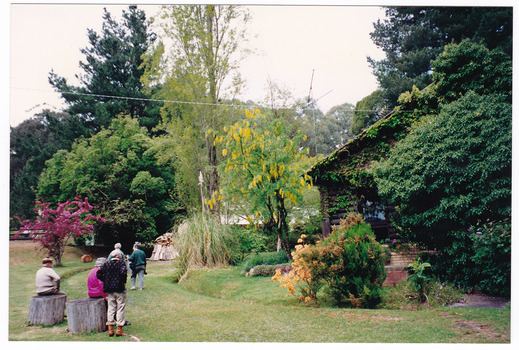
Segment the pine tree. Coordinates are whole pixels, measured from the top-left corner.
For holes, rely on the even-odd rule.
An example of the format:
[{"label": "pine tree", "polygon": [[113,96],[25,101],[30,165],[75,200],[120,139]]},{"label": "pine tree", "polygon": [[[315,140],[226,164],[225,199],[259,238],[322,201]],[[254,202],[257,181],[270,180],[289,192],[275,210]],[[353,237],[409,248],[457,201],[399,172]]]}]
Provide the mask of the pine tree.
[{"label": "pine tree", "polygon": [[69,85],[66,79],[51,71],[49,77],[50,84],[60,93],[69,106],[67,110],[70,114],[79,116],[87,128],[95,133],[104,127],[108,127],[114,117],[122,113],[141,118],[141,126],[147,126],[149,130],[158,123],[159,117],[156,108],[158,102],[150,103],[141,99],[150,97],[143,92],[143,85],[140,79],[144,72],[142,55],[147,51],[148,47],[155,39],[155,34],[150,32],[144,11],[137,9],[137,5],[130,5],[128,11],[123,11],[122,20],[119,24],[106,9],[103,16],[104,20],[101,33],[88,29],[89,46],[80,50],[85,56],[85,61],[80,61],[79,65],[84,73],[78,77],[82,86],[75,86]]}]

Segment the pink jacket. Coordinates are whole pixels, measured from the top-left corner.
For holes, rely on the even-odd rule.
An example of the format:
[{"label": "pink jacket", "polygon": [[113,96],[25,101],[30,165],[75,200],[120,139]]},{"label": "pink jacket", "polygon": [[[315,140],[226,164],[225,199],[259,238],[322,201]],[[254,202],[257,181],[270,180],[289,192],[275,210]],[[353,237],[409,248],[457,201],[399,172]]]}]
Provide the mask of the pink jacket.
[{"label": "pink jacket", "polygon": [[103,292],[103,282],[97,278],[96,274],[99,269],[99,267],[94,267],[90,272],[87,278],[87,282],[88,294],[89,297],[97,297],[101,296],[106,299],[107,295],[107,294]]}]

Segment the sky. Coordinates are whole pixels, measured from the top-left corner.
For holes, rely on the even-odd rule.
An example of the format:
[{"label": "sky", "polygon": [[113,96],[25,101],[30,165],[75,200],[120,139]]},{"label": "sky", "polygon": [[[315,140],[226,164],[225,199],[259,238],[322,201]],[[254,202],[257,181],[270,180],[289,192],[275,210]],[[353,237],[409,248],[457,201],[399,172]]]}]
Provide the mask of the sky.
[{"label": "sky", "polygon": [[[295,98],[305,98],[310,96],[317,100],[317,106],[325,113],[332,107],[346,102],[354,104],[377,88],[377,82],[367,61],[368,56],[380,60],[384,54],[371,41],[369,34],[373,29],[373,23],[384,16],[384,10],[377,6],[356,6],[352,5],[330,6],[306,5],[249,6],[252,17],[247,29],[250,35],[248,46],[254,49],[254,54],[249,55],[242,63],[240,72],[247,83],[247,88],[240,98],[260,102],[266,97],[266,84],[269,79],[292,93]],[[42,4],[34,3],[10,4],[10,16],[9,125],[14,126],[44,109],[59,110],[64,107],[63,101],[48,82],[50,70],[68,79],[73,85],[80,85],[74,76],[83,73],[78,62],[85,59],[80,49],[88,47],[87,27],[100,33],[104,6],[119,22],[123,10],[128,8],[127,4],[105,6],[98,4],[80,3],[64,3]],[[138,7],[144,9],[148,17],[157,13],[158,6],[143,4]]]}]

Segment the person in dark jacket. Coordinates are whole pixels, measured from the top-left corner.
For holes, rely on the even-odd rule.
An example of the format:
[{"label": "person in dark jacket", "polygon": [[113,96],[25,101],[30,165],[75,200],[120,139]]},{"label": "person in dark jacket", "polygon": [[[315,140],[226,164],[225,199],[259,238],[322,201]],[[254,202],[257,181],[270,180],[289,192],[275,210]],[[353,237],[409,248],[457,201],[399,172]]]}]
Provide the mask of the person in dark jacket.
[{"label": "person in dark jacket", "polygon": [[134,244],[133,248],[133,252],[129,258],[130,266],[132,272],[131,277],[132,286],[131,289],[134,290],[135,288],[137,274],[139,281],[139,290],[143,290],[143,283],[144,275],[146,272],[146,256],[144,252],[140,248],[139,244]]},{"label": "person in dark jacket", "polygon": [[107,324],[110,337],[114,335],[114,325],[117,325],[116,336],[124,336],[123,327],[126,323],[125,318],[126,288],[127,270],[125,262],[122,259],[122,253],[118,251],[113,251],[111,260],[104,263],[97,272],[97,276],[103,283],[103,290],[107,295],[108,308],[107,315]]}]

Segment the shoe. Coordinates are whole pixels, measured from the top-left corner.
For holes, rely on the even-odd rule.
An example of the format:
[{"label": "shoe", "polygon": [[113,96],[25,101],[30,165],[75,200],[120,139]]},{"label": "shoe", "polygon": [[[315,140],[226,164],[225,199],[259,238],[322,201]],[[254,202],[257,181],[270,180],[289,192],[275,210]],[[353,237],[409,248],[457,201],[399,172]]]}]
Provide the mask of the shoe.
[{"label": "shoe", "polygon": [[129,289],[134,290],[137,288],[134,286],[133,286]]},{"label": "shoe", "polygon": [[114,334],[114,330],[113,325],[108,325],[108,334],[111,338]]},{"label": "shoe", "polygon": [[143,290],[143,288],[139,288],[139,290]]},{"label": "shoe", "polygon": [[131,325],[131,322],[129,321],[125,321],[125,325]]},{"label": "shoe", "polygon": [[127,334],[124,334],[123,329],[123,327],[121,326],[117,326],[116,335],[117,336],[124,336]]}]

